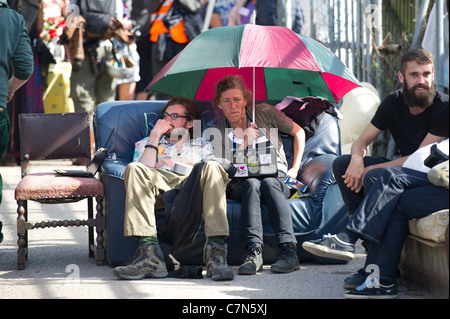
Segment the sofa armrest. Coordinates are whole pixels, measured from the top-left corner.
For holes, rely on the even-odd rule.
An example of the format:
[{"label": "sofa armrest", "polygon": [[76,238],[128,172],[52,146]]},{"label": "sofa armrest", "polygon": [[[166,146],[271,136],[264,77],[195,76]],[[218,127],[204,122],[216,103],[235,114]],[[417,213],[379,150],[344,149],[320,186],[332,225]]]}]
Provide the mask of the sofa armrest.
[{"label": "sofa armrest", "polygon": [[123,173],[126,167],[129,163],[129,162],[117,160],[109,159],[111,158],[106,158],[103,163],[101,169],[101,175],[105,175],[121,179],[123,179]]}]

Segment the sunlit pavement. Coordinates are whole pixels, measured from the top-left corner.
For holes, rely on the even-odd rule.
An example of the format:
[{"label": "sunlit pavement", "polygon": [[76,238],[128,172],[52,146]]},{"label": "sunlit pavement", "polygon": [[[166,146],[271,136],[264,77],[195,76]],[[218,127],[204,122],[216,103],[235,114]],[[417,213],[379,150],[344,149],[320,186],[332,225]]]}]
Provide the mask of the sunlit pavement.
[{"label": "sunlit pavement", "polygon": [[[358,244],[356,258],[347,264],[341,265],[322,265],[311,263],[302,263],[300,270],[289,274],[275,274],[270,272],[270,265],[264,265],[264,271],[254,276],[242,276],[236,275],[234,281],[217,282],[205,277],[201,279],[179,279],[175,278],[153,279],[146,279],[138,281],[125,281],[116,279],[112,273],[113,268],[109,265],[97,266],[94,258],[88,258],[87,227],[63,227],[32,230],[28,232],[29,240],[29,252],[25,270],[18,272],[16,264],[17,239],[16,230],[17,207],[14,197],[14,190],[20,178],[20,166],[0,166],[0,170],[4,180],[3,202],[0,208],[0,219],[3,223],[4,240],[0,245],[0,299],[24,298],[29,299],[61,298],[66,299],[124,299],[129,298],[190,299],[343,299],[345,291],[342,287],[343,280],[355,272],[364,265],[363,248]],[[37,221],[59,219],[86,219],[86,200],[81,202],[61,205],[45,205],[29,202],[29,221]],[[425,292],[410,286],[407,282],[400,280],[398,299],[428,299],[433,297]],[[55,168],[41,165],[36,170],[48,171]],[[70,162],[58,162],[57,165],[64,166],[71,165],[74,169],[83,167],[72,166]],[[70,218],[60,216],[65,210]],[[295,301],[287,304],[295,307]],[[238,266],[233,266],[236,274]]]}]

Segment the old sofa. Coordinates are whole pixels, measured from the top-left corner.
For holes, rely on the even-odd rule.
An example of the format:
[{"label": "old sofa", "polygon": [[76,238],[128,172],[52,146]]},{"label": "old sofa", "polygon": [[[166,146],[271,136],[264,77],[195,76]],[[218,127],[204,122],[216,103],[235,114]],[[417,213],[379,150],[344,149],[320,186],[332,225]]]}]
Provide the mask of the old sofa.
[{"label": "old sofa", "polygon": [[[94,128],[96,145],[108,147],[109,152],[101,168],[100,177],[104,184],[105,192],[105,245],[107,262],[111,265],[122,265],[131,261],[138,244],[137,239],[123,236],[124,204],[125,189],[122,174],[127,164],[132,161],[135,142],[148,135],[166,101],[114,101],[98,105],[94,115]],[[307,141],[301,171],[297,178],[307,184],[309,189],[309,196],[305,198],[289,199],[295,234],[298,241],[298,256],[301,261],[331,262],[331,260],[315,257],[303,250],[301,243],[306,240],[316,239],[327,233],[337,233],[344,228],[348,221],[348,213],[342,199],[331,170],[332,161],[340,154],[340,132],[337,118],[328,114],[323,114],[316,134]],[[240,214],[240,202],[228,200],[227,211],[231,235],[227,238],[228,250],[228,262],[233,265],[240,264],[246,257],[239,224]],[[205,238],[202,228],[194,242],[174,253],[175,258],[183,264],[203,265],[202,253]],[[278,250],[265,206],[263,204],[264,247],[263,259],[266,264],[276,261]],[[196,101],[202,112],[202,129],[213,126],[220,116],[212,108],[209,101]],[[292,153],[292,137],[284,137],[283,141],[287,157]],[[160,210],[157,214],[158,231],[164,228],[164,212]],[[105,142],[113,128],[115,131],[107,146]]]}]

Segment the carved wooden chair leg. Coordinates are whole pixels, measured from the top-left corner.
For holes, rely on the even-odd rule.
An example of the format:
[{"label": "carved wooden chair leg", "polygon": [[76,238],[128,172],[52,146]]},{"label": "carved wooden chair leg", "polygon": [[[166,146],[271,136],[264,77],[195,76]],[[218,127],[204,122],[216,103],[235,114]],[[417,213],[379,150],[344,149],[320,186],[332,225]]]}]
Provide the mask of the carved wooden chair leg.
[{"label": "carved wooden chair leg", "polygon": [[[88,229],[88,243],[89,253],[89,257],[93,257],[95,256],[94,245],[94,226],[89,226]],[[87,200],[88,208],[88,220],[93,220],[93,200],[92,198],[88,198]]]},{"label": "carved wooden chair leg", "polygon": [[105,264],[105,254],[104,241],[105,217],[103,213],[103,196],[97,196],[96,199],[97,204],[96,207],[97,212],[96,217],[96,224],[97,240],[96,238],[97,244],[96,254],[97,264],[99,266],[101,266]]},{"label": "carved wooden chair leg", "polygon": [[18,243],[17,258],[17,270],[25,270],[25,263],[27,259],[28,251],[28,244],[27,231],[29,228],[27,225],[27,200],[18,200],[17,202],[18,206],[17,211],[18,216],[17,221],[17,232],[18,238],[17,245]]}]

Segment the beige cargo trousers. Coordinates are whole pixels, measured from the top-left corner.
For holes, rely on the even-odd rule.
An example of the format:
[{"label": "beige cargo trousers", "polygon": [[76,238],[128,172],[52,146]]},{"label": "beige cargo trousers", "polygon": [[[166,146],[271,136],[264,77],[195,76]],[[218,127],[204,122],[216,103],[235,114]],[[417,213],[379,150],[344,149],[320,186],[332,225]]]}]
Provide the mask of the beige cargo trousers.
[{"label": "beige cargo trousers", "polygon": [[[156,221],[155,216],[155,209],[159,209],[164,207],[162,199],[163,193],[172,189],[182,187],[187,179],[188,175],[183,175],[161,169],[151,168],[139,162],[132,162],[126,168],[124,172],[124,178],[126,194],[125,210],[124,233],[125,236],[148,236],[157,237]],[[229,234],[229,229],[226,211],[226,187],[229,180],[228,175],[221,165],[214,161],[208,161],[202,170],[200,179],[201,189],[203,196],[203,217],[205,224],[205,231],[206,237],[219,236],[227,237]]]}]

